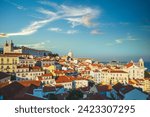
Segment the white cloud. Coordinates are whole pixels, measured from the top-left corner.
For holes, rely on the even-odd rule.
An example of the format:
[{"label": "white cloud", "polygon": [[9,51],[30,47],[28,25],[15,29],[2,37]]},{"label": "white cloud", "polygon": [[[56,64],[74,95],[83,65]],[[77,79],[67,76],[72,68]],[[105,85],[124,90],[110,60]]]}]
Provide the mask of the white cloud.
[{"label": "white cloud", "polygon": [[123,43],[123,39],[117,39],[114,41],[118,44],[119,44]]},{"label": "white cloud", "polygon": [[47,14],[45,15],[53,17],[57,15],[55,12],[48,10],[47,10],[43,8],[39,8],[38,10],[37,8],[37,11],[43,14]]},{"label": "white cloud", "polygon": [[19,46],[23,46],[36,49],[39,48],[40,49],[44,49],[45,47],[45,42],[39,42],[41,43],[28,44],[24,44]]},{"label": "white cloud", "polygon": [[78,32],[77,30],[69,30],[65,33],[70,34],[74,34]]},{"label": "white cloud", "polygon": [[63,30],[59,28],[49,28],[48,30],[55,32],[61,32]]},{"label": "white cloud", "polygon": [[26,10],[26,8],[16,3],[9,0],[5,0],[5,1],[14,6],[18,9],[21,10]]},{"label": "white cloud", "polygon": [[118,44],[123,44],[125,42],[133,41],[137,41],[139,39],[133,38],[133,36],[129,33],[128,33],[126,38],[118,39],[114,40],[114,42],[105,44],[108,46],[112,46]]},{"label": "white cloud", "polygon": [[60,7],[55,3],[48,1],[39,1],[40,4],[50,6],[55,8],[59,7],[58,8]]},{"label": "white cloud", "polygon": [[127,40],[130,41],[135,41],[139,39],[135,39],[129,32],[127,35]]},{"label": "white cloud", "polygon": [[7,36],[5,37],[15,36],[28,35],[35,33],[38,29],[42,27],[48,23],[57,19],[57,17],[53,17],[45,20],[36,21],[32,23],[28,26],[21,30],[20,32],[12,33],[4,34]]},{"label": "white cloud", "polygon": [[[51,43],[48,39],[47,41],[34,43],[30,44],[21,44],[18,46],[23,46],[36,49],[38,48],[39,49],[45,49],[49,50],[53,48],[55,48],[53,44],[51,44]],[[50,47],[50,45],[51,45],[51,46]]]},{"label": "white cloud", "polygon": [[[35,21],[26,27],[22,29],[22,30],[18,32],[5,34],[6,37],[14,36],[25,35],[30,35],[34,33],[47,24],[53,21],[58,20],[62,20],[62,19],[67,21],[72,24],[72,27],[74,27],[78,25],[90,26],[94,26],[94,23],[90,21],[95,18],[96,18],[99,13],[100,12],[96,9],[93,9],[88,7],[84,7],[80,6],[74,7],[63,5],[58,5],[54,3],[49,3],[49,5],[56,11],[53,11],[47,10],[43,8],[37,9],[38,12],[43,14],[47,16],[47,18],[42,20],[36,21]],[[73,30],[71,31],[67,31],[67,34],[73,34],[78,32],[74,30]],[[61,30],[53,29],[53,31],[59,31]],[[45,4],[45,2],[42,2],[42,4]]]},{"label": "white cloud", "polygon": [[62,7],[66,15],[70,17],[64,19],[68,20],[72,25],[72,27],[78,26],[79,25],[83,25],[88,27],[93,26],[95,26],[96,23],[93,23],[92,20],[98,16],[100,12],[99,10],[86,7],[84,7],[86,8],[82,7],[75,8],[73,7],[64,6]]},{"label": "white cloud", "polygon": [[100,35],[104,33],[102,32],[97,29],[94,30],[93,29],[90,33],[94,35]]}]

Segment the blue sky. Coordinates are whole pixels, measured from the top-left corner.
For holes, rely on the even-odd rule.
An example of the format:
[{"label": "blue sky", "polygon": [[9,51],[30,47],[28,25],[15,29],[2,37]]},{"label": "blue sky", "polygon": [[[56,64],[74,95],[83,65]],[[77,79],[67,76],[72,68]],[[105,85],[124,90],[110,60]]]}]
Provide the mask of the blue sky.
[{"label": "blue sky", "polygon": [[116,60],[120,60],[124,61],[134,59],[132,60],[136,60],[142,57],[146,61],[150,61],[150,38],[150,17],[149,10],[150,0],[57,0],[1,0],[0,5],[0,33],[2,34],[0,38],[0,46],[2,47],[3,43],[7,40],[13,40],[15,44],[19,46],[22,45],[34,48],[41,49],[45,49],[61,55],[67,54],[69,50],[72,50],[76,58],[77,57],[88,57],[100,59],[101,61]]}]

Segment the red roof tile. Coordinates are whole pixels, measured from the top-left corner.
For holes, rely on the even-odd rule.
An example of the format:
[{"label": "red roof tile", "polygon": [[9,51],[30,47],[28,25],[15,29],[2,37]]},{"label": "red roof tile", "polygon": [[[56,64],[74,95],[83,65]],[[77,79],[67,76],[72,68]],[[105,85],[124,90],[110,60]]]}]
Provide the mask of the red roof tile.
[{"label": "red roof tile", "polygon": [[19,81],[20,84],[26,87],[30,86],[32,84],[39,87],[41,85],[41,81],[32,80],[29,80],[25,81]]},{"label": "red roof tile", "polygon": [[54,76],[50,73],[46,74],[43,74],[42,77],[47,76]]},{"label": "red roof tile", "polygon": [[99,85],[98,87],[97,85],[97,89],[100,93],[101,92],[111,91],[112,87],[111,85]]},{"label": "red roof tile", "polygon": [[128,68],[132,66],[133,66],[134,63],[131,62],[125,65],[127,68]]}]

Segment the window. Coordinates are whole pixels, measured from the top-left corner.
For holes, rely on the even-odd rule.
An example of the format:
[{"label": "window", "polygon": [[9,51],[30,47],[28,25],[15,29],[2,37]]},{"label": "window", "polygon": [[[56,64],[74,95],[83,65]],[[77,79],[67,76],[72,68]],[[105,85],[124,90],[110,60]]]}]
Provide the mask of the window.
[{"label": "window", "polygon": [[134,69],[133,71],[133,75],[135,73]]},{"label": "window", "polygon": [[1,58],[1,61],[3,61],[3,58]]},{"label": "window", "polygon": [[7,63],[9,63],[9,59],[7,57]]}]

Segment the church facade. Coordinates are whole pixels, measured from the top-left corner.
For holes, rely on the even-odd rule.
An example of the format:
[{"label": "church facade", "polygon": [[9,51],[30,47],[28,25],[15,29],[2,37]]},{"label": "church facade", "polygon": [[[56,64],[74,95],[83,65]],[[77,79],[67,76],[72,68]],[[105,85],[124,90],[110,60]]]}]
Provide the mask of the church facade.
[{"label": "church facade", "polygon": [[22,46],[23,47],[17,47],[13,45],[15,44],[11,41],[9,42],[5,41],[7,42],[4,44],[3,50],[3,54],[10,53],[16,53],[29,54],[34,56],[38,56],[38,57],[47,55],[52,52],[44,50],[39,50],[26,47]]}]

